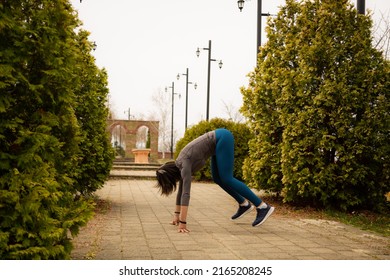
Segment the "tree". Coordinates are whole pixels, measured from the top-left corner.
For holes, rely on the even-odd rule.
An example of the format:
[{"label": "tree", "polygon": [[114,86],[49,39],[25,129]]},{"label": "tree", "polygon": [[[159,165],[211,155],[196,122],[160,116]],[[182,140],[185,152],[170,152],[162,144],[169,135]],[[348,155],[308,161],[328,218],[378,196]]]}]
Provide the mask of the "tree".
[{"label": "tree", "polygon": [[114,152],[107,129],[107,120],[109,116],[109,111],[106,105],[108,102],[108,89],[107,74],[104,69],[100,69],[95,65],[95,60],[91,54],[93,47],[90,41],[88,41],[89,32],[80,29],[76,38],[78,52],[80,56],[77,68],[75,67],[74,72],[78,79],[78,86],[74,88],[77,104],[75,107],[75,114],[79,124],[80,132],[79,139],[80,153],[78,156],[78,162],[74,177],[75,181],[75,188],[84,195],[92,193],[103,186],[109,175],[111,169],[114,156]]},{"label": "tree", "polygon": [[[94,123],[98,126],[96,133],[101,133],[99,122],[107,120],[104,111],[94,107],[102,104],[106,93],[104,73],[96,70],[91,71],[91,61],[85,62],[91,58],[82,51],[88,52],[88,48],[80,48],[81,38],[86,39],[82,32],[78,35],[77,31],[80,24],[68,0],[44,0],[40,1],[26,0],[5,0],[0,3],[0,187],[0,259],[64,259],[69,258],[72,246],[69,234],[76,235],[81,225],[85,224],[92,215],[93,205],[91,201],[79,195],[82,190],[77,181],[84,166],[82,159],[95,148],[105,150],[104,143],[100,143],[98,147],[86,147],[88,140],[94,141],[92,131],[86,127]],[[92,116],[96,118],[93,122],[87,120],[88,114],[83,115],[81,105],[88,107]],[[95,168],[101,171],[99,164],[106,164],[106,158],[95,160]],[[84,70],[95,77],[80,75]],[[83,89],[84,85],[95,89]],[[99,95],[95,100],[93,94]],[[95,82],[87,81],[96,78]],[[87,182],[95,186],[95,182]],[[94,157],[93,153],[87,156]]]},{"label": "tree", "polygon": [[145,126],[142,126],[137,129],[136,140],[136,147],[141,149],[145,149],[146,147],[147,141],[148,143],[149,128]]},{"label": "tree", "polygon": [[159,121],[159,149],[163,154],[163,158],[165,158],[165,153],[170,150],[171,140],[170,135],[171,131],[170,122],[171,112],[170,95],[165,93],[159,89],[157,92],[155,92],[152,98],[152,101],[156,109],[154,110],[153,118],[157,118]]},{"label": "tree", "polygon": [[245,122],[245,118],[244,117],[240,112],[238,107],[237,107],[233,104],[232,103],[228,104],[227,103],[223,101],[223,104],[224,108],[229,120],[230,120],[237,123],[241,123]]},{"label": "tree", "polygon": [[375,48],[382,51],[384,55],[384,56],[388,61],[390,58],[390,17],[389,19],[390,14],[387,15],[387,17],[383,14],[381,14],[381,18],[379,22],[377,24],[374,29],[374,44]]},{"label": "tree", "polygon": [[388,141],[390,129],[389,108],[389,64],[380,52],[373,47],[371,31],[372,23],[370,16],[359,15],[347,0],[338,1],[320,0],[299,2],[288,0],[276,18],[270,21],[267,29],[268,41],[259,54],[257,67],[251,75],[249,87],[241,90],[244,97],[243,113],[249,119],[256,136],[252,141],[249,156],[245,163],[244,176],[251,181],[250,185],[282,193],[285,201],[304,202],[330,207],[334,206],[345,210],[356,207],[377,208],[385,203],[385,193],[389,191],[389,146]]}]

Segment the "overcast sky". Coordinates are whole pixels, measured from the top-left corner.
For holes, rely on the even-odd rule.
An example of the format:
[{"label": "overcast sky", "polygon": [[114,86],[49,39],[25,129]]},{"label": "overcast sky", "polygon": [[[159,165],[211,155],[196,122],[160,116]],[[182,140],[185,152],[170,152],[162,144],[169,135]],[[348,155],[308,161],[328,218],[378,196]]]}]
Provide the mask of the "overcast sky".
[{"label": "overcast sky", "polygon": [[[152,95],[175,82],[175,92],[181,94],[181,98],[175,97],[175,128],[180,139],[184,132],[185,104],[185,75],[177,81],[176,76],[185,72],[188,67],[190,81],[199,84],[196,91],[190,84],[188,119],[189,125],[197,123],[206,117],[207,58],[208,52],[202,51],[198,59],[195,52],[198,47],[202,49],[208,47],[208,40],[212,41],[212,58],[224,62],[221,70],[215,62],[211,64],[210,117],[228,117],[224,105],[234,106],[238,110],[242,104],[240,87],[248,85],[247,74],[255,68],[256,60],[257,0],[246,1],[243,11],[239,11],[236,0],[148,0],[144,1],[126,0],[82,0],[71,0],[83,24],[83,28],[91,32],[90,40],[96,42],[97,48],[94,54],[98,66],[106,68],[109,78],[110,103],[117,117],[126,120],[129,107],[132,115],[149,115],[153,113]],[[366,0],[366,8],[371,9],[374,15],[374,20],[383,16],[389,18],[390,0]],[[263,0],[262,9],[264,13],[276,14],[285,0]],[[262,43],[266,40],[264,29],[267,18],[263,17]],[[172,95],[170,88],[166,94]],[[356,6],[356,0],[350,1]]]}]

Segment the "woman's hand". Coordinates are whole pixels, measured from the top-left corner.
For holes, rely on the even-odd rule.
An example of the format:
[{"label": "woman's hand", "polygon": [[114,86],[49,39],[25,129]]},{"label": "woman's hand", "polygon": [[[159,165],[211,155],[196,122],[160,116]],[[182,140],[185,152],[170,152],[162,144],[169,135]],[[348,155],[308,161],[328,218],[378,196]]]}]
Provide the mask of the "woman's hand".
[{"label": "woman's hand", "polygon": [[178,233],[188,233],[191,231],[187,229],[186,224],[180,223],[179,221]]},{"label": "woman's hand", "polygon": [[179,225],[179,217],[175,215],[173,218],[172,222],[169,224],[174,225]]},{"label": "woman's hand", "polygon": [[175,211],[173,219],[171,223],[169,224],[175,225],[179,225],[179,216],[180,212],[176,211]]}]

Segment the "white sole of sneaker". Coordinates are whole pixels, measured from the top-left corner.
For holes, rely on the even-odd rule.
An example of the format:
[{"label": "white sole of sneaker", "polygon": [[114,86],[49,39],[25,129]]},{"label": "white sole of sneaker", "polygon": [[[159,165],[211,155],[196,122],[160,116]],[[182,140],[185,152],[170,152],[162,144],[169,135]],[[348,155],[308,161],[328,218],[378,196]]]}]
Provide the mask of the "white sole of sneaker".
[{"label": "white sole of sneaker", "polygon": [[240,216],[234,219],[230,219],[233,221],[237,220],[241,218],[247,214],[248,213],[255,209],[255,206],[251,205],[251,207]]},{"label": "white sole of sneaker", "polygon": [[267,214],[262,221],[258,224],[253,227],[255,227],[259,226],[265,222],[268,218],[269,217],[270,217],[272,213],[273,213],[275,209],[274,207],[270,207],[270,209]]}]

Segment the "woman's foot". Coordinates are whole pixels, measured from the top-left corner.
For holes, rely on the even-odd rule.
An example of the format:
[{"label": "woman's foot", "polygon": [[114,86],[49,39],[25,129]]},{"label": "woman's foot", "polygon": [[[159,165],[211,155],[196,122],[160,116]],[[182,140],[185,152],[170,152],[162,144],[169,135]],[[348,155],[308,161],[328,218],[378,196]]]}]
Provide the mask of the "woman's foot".
[{"label": "woman's foot", "polygon": [[252,224],[252,226],[258,226],[264,223],[273,212],[274,211],[274,207],[272,207],[267,204],[265,208],[257,208],[257,213],[255,221]]},{"label": "woman's foot", "polygon": [[231,220],[235,220],[240,218],[244,216],[246,214],[250,212],[254,209],[254,207],[251,203],[247,202],[249,203],[245,206],[242,206],[240,205],[237,211],[231,218]]}]

